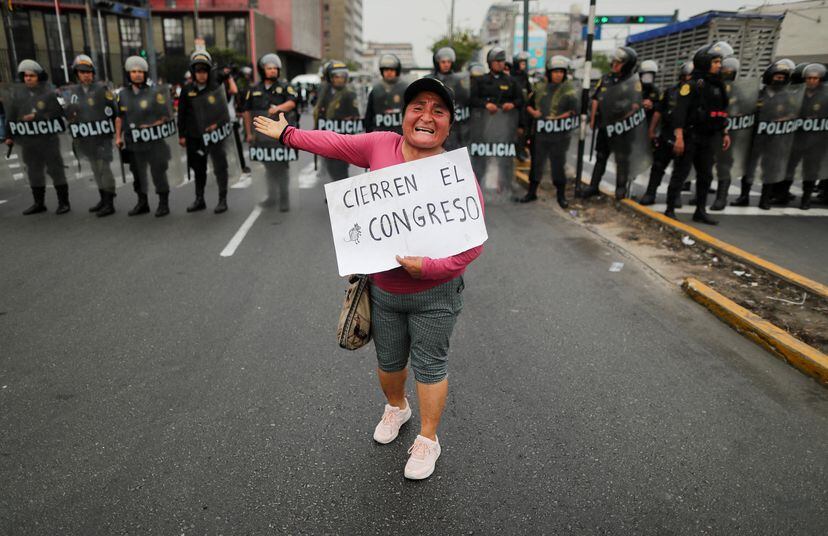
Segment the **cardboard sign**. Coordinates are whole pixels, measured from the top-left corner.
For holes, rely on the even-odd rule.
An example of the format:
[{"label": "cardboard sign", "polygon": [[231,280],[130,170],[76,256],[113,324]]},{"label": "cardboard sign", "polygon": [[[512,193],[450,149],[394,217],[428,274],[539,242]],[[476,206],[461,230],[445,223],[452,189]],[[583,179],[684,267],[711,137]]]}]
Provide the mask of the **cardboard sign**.
[{"label": "cardboard sign", "polygon": [[466,147],[450,152],[385,168],[325,185],[330,220],[340,275],[377,273],[399,267],[396,256],[427,256],[433,258],[449,257],[482,244],[488,239],[477,184]]}]

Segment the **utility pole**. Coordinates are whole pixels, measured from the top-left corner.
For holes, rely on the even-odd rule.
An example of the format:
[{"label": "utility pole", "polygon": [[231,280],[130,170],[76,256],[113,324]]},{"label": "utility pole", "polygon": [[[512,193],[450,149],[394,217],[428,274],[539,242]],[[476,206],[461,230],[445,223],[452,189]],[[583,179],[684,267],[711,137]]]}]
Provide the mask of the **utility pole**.
[{"label": "utility pole", "polygon": [[152,80],[157,82],[157,64],[153,36],[153,25],[150,1],[146,0],[147,19],[145,28],[146,30],[145,40],[146,46],[145,45],[150,72],[150,76]]},{"label": "utility pole", "polygon": [[523,51],[528,51],[529,16],[529,0],[523,0]]},{"label": "utility pole", "polygon": [[86,24],[86,31],[88,38],[90,53],[94,63],[98,64],[102,63],[97,56],[97,45],[94,37],[92,19],[92,15],[91,0],[85,0]]},{"label": "utility pole", "polygon": [[585,140],[588,118],[589,94],[591,87],[591,69],[595,23],[596,0],[590,0],[590,6],[588,16],[588,24],[586,54],[583,70],[583,77],[581,101],[580,127],[579,136],[577,162],[576,166],[575,191],[576,197],[580,197],[582,190],[582,182],[581,177],[583,170],[583,161],[585,150]]},{"label": "utility pole", "polygon": [[455,10],[455,0],[451,0],[451,8],[450,12],[449,25],[448,38],[450,43],[454,42],[453,41],[454,16]]},{"label": "utility pole", "polygon": [[56,20],[59,35],[61,55],[63,64],[63,70],[65,78],[65,83],[69,84],[69,77],[66,57],[65,46],[63,35],[62,26],[60,16],[60,11],[59,7],[58,0],[54,0],[54,4]]}]

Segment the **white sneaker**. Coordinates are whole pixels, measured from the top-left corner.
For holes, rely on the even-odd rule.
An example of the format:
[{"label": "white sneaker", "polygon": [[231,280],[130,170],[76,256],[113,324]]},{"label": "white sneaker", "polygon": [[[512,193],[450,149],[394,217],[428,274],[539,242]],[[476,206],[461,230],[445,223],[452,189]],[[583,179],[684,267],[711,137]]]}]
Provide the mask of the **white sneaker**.
[{"label": "white sneaker", "polygon": [[423,436],[418,435],[414,443],[408,451],[411,455],[405,467],[404,474],[405,478],[415,480],[427,479],[434,472],[435,468],[436,462],[441,453],[441,449],[439,444],[439,440],[433,441]]},{"label": "white sneaker", "polygon": [[388,444],[397,438],[401,426],[411,418],[412,414],[410,405],[406,399],[406,410],[401,410],[397,407],[386,404],[384,413],[381,420],[376,427],[374,433],[373,437],[376,442],[383,444]]}]

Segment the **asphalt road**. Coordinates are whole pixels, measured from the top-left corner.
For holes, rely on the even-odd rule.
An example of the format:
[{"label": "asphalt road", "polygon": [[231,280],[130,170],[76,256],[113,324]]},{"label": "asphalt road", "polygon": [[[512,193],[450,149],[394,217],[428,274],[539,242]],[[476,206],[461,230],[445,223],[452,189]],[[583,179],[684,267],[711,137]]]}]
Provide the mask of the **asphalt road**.
[{"label": "asphalt road", "polygon": [[[828,523],[828,391],[731,330],[673,287],[546,204],[488,206],[489,243],[466,275],[465,307],[452,340],[449,402],[439,437],[444,451],[431,480],[406,482],[401,472],[417,428],[409,422],[395,443],[381,447],[370,438],[384,404],[375,379],[373,346],[354,353],[338,349],[333,333],[345,285],[337,273],[321,186],[299,189],[298,167],[295,171],[292,212],[264,211],[231,257],[219,255],[255,206],[255,187],[231,190],[228,214],[185,214],[193,185],[175,189],[169,218],[127,218],[131,192],[118,195],[118,214],[100,221],[85,212],[96,196],[90,183],[73,184],[70,215],[19,216],[30,200],[20,186],[5,190],[0,222],[0,534],[581,534],[823,534]],[[607,271],[616,260],[625,264],[619,273]],[[215,203],[215,186],[208,185],[208,203]]]}]

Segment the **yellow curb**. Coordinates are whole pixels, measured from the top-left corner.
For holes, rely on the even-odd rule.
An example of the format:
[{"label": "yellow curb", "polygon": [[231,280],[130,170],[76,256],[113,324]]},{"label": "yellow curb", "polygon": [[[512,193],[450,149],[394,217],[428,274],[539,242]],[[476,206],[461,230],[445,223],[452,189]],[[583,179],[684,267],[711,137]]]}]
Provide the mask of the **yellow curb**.
[{"label": "yellow curb", "polygon": [[822,384],[828,386],[828,356],[799,340],[778,327],[737,304],[698,280],[691,277],[684,280],[682,287],[691,298],[709,309],[712,313],[742,334],[775,354],[804,373],[816,378]]},{"label": "yellow curb", "polygon": [[527,174],[522,171],[516,169],[515,174],[515,175],[518,180],[527,184],[529,183],[529,179]]},{"label": "yellow curb", "polygon": [[624,199],[621,203],[640,213],[693,237],[693,238],[744,262],[774,275],[788,282],[801,287],[817,295],[828,298],[828,286],[791,271],[718,239],[691,226],[675,220],[641,205],[630,199]]}]

